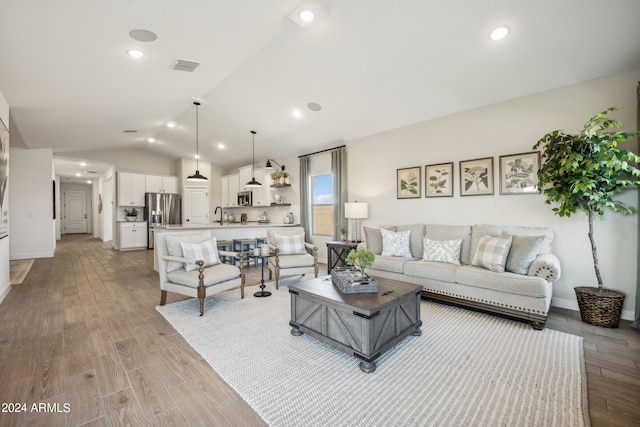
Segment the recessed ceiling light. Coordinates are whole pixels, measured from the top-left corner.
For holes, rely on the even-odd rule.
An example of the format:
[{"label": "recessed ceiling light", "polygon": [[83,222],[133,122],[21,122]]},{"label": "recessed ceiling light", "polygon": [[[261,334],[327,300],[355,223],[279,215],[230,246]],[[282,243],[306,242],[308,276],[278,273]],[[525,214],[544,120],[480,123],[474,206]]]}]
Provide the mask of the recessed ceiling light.
[{"label": "recessed ceiling light", "polygon": [[168,121],[163,124],[168,128],[170,128],[172,129],[177,127],[178,125],[179,124],[175,121],[171,120]]},{"label": "recessed ceiling light", "polygon": [[87,166],[87,163],[86,162],[82,162],[79,164],[83,167]]},{"label": "recessed ceiling light", "polygon": [[137,58],[139,58],[145,55],[144,54],[142,51],[134,49],[130,50],[126,52],[132,57]]},{"label": "recessed ceiling light", "polygon": [[304,10],[302,10],[299,14],[300,19],[305,22],[310,22],[315,18],[315,14],[310,10],[306,9]]},{"label": "recessed ceiling light", "polygon": [[87,180],[87,183],[90,184],[93,182],[91,180]]},{"label": "recessed ceiling light", "polygon": [[152,137],[148,137],[150,138],[147,138],[147,142],[151,143],[155,143],[156,141],[156,139]]},{"label": "recessed ceiling light", "polygon": [[226,148],[225,147],[225,144],[223,143],[218,143],[217,146],[217,148],[222,149]]},{"label": "recessed ceiling light", "polygon": [[299,118],[303,115],[302,114],[299,110],[294,110],[292,113],[292,114],[295,118]]},{"label": "recessed ceiling light", "polygon": [[129,32],[130,37],[138,41],[145,42],[151,42],[156,40],[158,36],[154,33],[150,31],[142,29],[134,29]]},{"label": "recessed ceiling light", "polygon": [[491,31],[490,36],[491,39],[495,41],[501,40],[505,38],[508,34],[510,30],[506,27],[498,27]]},{"label": "recessed ceiling light", "polygon": [[76,173],[77,178],[78,177],[81,177],[81,174],[80,173]]},{"label": "recessed ceiling light", "polygon": [[195,155],[194,156],[195,159],[199,159],[201,157],[197,154]]}]

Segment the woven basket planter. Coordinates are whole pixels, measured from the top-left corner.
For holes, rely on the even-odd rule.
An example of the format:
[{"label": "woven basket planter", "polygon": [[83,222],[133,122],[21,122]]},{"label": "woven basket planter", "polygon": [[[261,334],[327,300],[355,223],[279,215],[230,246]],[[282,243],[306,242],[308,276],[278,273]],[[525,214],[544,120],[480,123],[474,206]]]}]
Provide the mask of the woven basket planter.
[{"label": "woven basket planter", "polygon": [[582,321],[594,325],[609,328],[617,328],[619,324],[624,298],[624,294],[618,291],[607,289],[600,289],[596,287],[574,287],[581,315]]}]

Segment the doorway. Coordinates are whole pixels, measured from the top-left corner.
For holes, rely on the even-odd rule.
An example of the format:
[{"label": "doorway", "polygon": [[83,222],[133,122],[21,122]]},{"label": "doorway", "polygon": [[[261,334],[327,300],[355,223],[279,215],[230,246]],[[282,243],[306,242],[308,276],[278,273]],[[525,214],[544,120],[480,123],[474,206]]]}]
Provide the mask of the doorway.
[{"label": "doorway", "polygon": [[208,187],[186,186],[184,188],[184,222],[187,224],[192,225],[196,224],[201,225],[208,223],[209,199],[209,192]]},{"label": "doorway", "polygon": [[88,233],[87,196],[86,191],[78,190],[64,190],[64,201],[63,234],[75,234]]}]

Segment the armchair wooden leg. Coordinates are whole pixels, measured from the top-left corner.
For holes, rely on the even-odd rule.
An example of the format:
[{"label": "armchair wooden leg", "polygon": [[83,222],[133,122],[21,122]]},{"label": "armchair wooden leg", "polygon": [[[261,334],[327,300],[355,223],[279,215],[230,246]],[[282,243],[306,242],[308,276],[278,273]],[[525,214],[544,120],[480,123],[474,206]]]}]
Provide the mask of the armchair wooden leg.
[{"label": "armchair wooden leg", "polygon": [[241,298],[244,298],[244,288],[246,280],[246,279],[244,272],[241,276]]},{"label": "armchair wooden leg", "polygon": [[200,302],[200,316],[203,316],[204,308],[204,301],[206,294],[206,290],[204,284],[204,267],[203,269],[204,261],[202,260],[197,260],[195,265],[198,265],[199,273],[199,284],[197,290],[197,296]]},{"label": "armchair wooden leg", "polygon": [[160,306],[162,306],[166,304],[167,296],[167,291],[165,290],[161,290],[161,295]]},{"label": "armchair wooden leg", "polygon": [[276,289],[280,288],[279,287],[280,274],[279,269],[276,269],[275,273],[275,277]]}]

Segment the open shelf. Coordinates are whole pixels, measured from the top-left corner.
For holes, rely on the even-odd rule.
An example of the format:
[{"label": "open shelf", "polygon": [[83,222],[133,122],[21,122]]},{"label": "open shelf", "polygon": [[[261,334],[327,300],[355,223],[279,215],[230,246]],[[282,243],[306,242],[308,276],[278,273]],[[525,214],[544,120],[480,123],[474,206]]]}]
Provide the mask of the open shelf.
[{"label": "open shelf", "polygon": [[272,188],[276,188],[291,187],[291,184],[275,184],[271,185]]},{"label": "open shelf", "polygon": [[291,206],[291,204],[289,203],[279,204],[281,203],[271,203],[270,205],[271,207],[282,206]]}]

